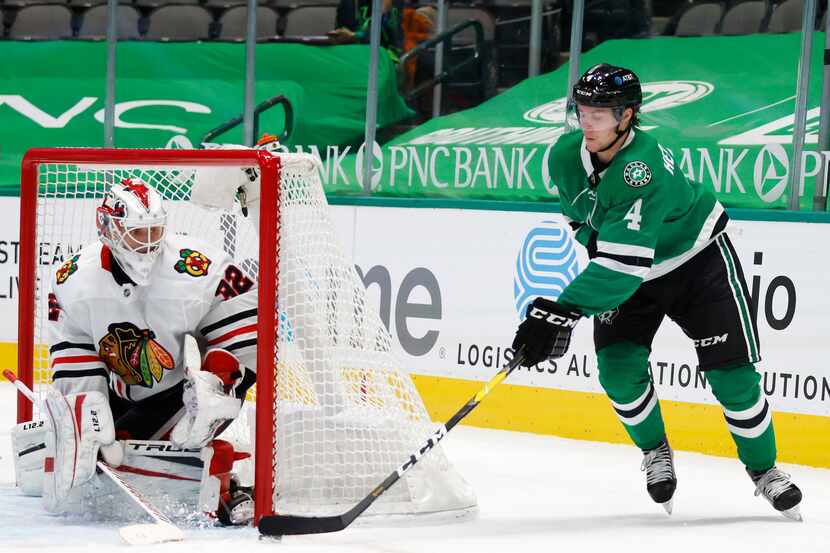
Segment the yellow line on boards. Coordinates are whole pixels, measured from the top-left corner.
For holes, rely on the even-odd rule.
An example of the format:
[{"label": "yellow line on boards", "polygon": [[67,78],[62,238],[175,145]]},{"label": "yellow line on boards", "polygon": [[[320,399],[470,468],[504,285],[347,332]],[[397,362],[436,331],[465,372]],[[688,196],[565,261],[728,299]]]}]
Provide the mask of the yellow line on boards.
[{"label": "yellow line on boards", "polygon": [[[433,421],[447,421],[472,394],[480,402],[490,391],[488,398],[465,418],[463,423],[472,426],[559,436],[567,438],[629,444],[629,439],[605,395],[601,394],[502,384],[493,389],[504,377],[497,374],[483,391],[481,382],[442,377],[411,375]],[[716,405],[661,400],[661,408],[670,441],[674,449],[700,452],[719,456],[736,457],[735,446],[726,427],[721,409]],[[830,468],[830,417],[774,412],[773,417],[777,441],[779,461]],[[17,347],[15,343],[0,342],[0,368],[17,369]],[[36,370],[35,383],[45,383],[48,378],[48,370]],[[45,349],[40,354],[45,363],[48,355]],[[0,381],[6,380],[0,372]]]},{"label": "yellow line on boards", "polygon": [[[550,435],[576,439],[631,444],[629,439],[605,395],[601,394],[503,384],[463,420],[465,425]],[[714,405],[661,400],[661,408],[669,439],[675,449],[736,458],[735,446],[726,426],[721,408]],[[778,461],[830,468],[830,417],[774,412],[773,417],[777,439]],[[442,421],[451,416],[471,393],[480,386],[480,382],[442,377],[411,375],[433,421]]]}]

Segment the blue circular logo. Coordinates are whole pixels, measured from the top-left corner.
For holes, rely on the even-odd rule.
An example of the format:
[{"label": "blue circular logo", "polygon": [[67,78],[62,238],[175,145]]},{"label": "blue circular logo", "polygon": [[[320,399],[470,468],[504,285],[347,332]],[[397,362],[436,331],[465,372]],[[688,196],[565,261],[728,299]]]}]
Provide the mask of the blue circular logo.
[{"label": "blue circular logo", "polygon": [[553,299],[557,299],[564,289],[579,274],[579,265],[573,240],[570,234],[560,223],[553,221],[544,221],[528,233],[518,254],[514,279],[514,290],[515,306],[520,319],[524,318],[528,306],[538,295]]}]

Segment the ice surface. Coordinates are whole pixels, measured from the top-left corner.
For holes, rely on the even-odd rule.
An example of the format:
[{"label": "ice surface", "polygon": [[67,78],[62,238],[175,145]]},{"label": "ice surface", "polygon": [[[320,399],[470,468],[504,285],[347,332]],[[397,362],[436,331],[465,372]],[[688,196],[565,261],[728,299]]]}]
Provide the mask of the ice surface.
[{"label": "ice surface", "polygon": [[261,541],[255,529],[189,528],[183,543],[131,547],[121,543],[115,523],[100,523],[49,516],[41,510],[39,499],[20,496],[14,487],[9,432],[15,416],[14,392],[11,384],[0,384],[0,552],[105,552],[118,550],[139,553],[252,553],[268,551],[278,553],[471,553],[554,552],[605,553],[636,552],[699,553],[830,552],[830,470],[780,464],[804,491],[803,523],[792,522],[775,513],[765,501],[753,496],[754,488],[737,460],[677,451],[676,464],[679,482],[672,517],[646,495],[643,475],[639,472],[641,453],[632,446],[576,441],[536,435],[458,427],[444,441],[447,455],[478,492],[479,516],[456,524],[391,523],[357,526],[337,534],[287,537],[280,542]]}]

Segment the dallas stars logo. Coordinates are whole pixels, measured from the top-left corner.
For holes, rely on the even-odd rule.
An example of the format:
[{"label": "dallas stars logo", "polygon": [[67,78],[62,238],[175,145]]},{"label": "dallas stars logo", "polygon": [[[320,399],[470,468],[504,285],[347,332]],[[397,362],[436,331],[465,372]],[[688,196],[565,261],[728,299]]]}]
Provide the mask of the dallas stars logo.
[{"label": "dallas stars logo", "polygon": [[619,314],[619,309],[615,308],[605,312],[600,313],[594,316],[603,324],[612,325],[614,318]]},{"label": "dallas stars logo", "polygon": [[627,184],[632,187],[641,187],[651,183],[652,173],[649,167],[643,161],[631,161],[624,166],[623,177],[626,183]]}]

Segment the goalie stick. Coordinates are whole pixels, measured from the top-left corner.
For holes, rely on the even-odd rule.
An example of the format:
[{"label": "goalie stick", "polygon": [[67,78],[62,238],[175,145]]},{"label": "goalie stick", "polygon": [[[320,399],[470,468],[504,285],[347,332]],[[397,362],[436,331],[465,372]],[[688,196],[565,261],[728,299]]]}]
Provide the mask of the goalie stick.
[{"label": "goalie stick", "polygon": [[[99,470],[106,475],[142,509],[155,520],[155,523],[147,524],[136,524],[119,527],[119,534],[124,541],[131,545],[143,545],[184,540],[184,536],[181,530],[173,524],[170,519],[150,503],[132,486],[102,461],[97,461],[96,465]],[[19,392],[31,402],[36,403],[37,399],[33,391],[17,378],[15,374],[8,370],[4,370],[3,375],[16,386]]]},{"label": "goalie stick", "polygon": [[524,358],[524,349],[519,349],[511,361],[487,382],[482,389],[465,404],[448,422],[441,426],[403,463],[356,505],[341,515],[314,517],[287,515],[272,515],[262,517],[258,524],[260,533],[267,536],[275,536],[337,532],[346,528],[360,515],[365,511],[387,490],[402,478],[404,474],[416,464],[422,456],[434,448],[447,434],[455,426],[465,417],[501,382],[521,364]]}]

